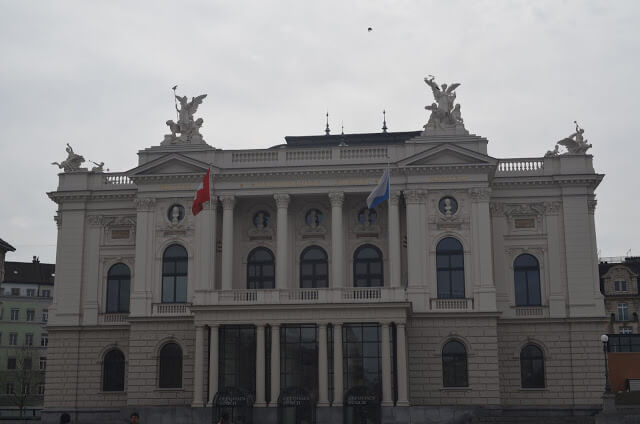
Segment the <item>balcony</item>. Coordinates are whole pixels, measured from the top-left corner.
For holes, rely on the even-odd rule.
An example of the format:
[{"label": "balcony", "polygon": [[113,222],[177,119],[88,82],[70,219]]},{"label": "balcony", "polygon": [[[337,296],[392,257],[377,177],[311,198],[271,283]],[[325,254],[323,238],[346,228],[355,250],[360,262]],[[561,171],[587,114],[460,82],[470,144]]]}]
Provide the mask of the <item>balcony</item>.
[{"label": "balcony", "polygon": [[230,290],[210,292],[200,298],[198,304],[203,305],[260,305],[283,304],[341,304],[364,303],[404,302],[408,301],[405,288],[370,287],[368,288],[327,288],[305,289],[271,289],[249,290]]},{"label": "balcony", "polygon": [[548,317],[547,306],[515,306],[515,318],[537,318]]},{"label": "balcony", "polygon": [[432,311],[439,312],[449,312],[472,311],[473,309],[473,298],[448,299],[432,298],[430,300],[430,307]]},{"label": "balcony", "polygon": [[128,319],[129,313],[105,313],[99,315],[99,325],[128,325]]},{"label": "balcony", "polygon": [[167,317],[172,317],[191,316],[190,303],[153,303],[152,306],[152,316]]}]

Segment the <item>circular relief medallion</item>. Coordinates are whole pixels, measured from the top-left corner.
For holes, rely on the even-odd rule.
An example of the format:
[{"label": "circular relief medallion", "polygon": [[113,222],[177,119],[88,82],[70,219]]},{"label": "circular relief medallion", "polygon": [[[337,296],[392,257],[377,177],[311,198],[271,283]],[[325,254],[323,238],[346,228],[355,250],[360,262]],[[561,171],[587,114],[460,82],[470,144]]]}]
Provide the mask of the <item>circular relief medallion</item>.
[{"label": "circular relief medallion", "polygon": [[253,224],[255,228],[259,229],[263,229],[269,227],[270,221],[270,215],[268,212],[261,210],[256,213],[253,218]]},{"label": "circular relief medallion", "polygon": [[175,204],[169,207],[167,216],[169,221],[172,223],[176,223],[182,221],[184,218],[185,214],[185,210],[183,206],[179,204]]},{"label": "circular relief medallion", "polygon": [[455,214],[458,209],[458,204],[454,197],[447,196],[440,199],[438,207],[441,213],[446,216],[451,216]]}]

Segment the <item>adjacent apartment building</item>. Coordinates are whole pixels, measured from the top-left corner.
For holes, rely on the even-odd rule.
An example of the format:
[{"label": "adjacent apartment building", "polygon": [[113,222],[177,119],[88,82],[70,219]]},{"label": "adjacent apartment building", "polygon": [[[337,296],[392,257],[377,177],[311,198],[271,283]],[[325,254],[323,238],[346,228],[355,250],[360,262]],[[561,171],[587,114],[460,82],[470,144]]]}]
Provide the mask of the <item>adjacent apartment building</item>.
[{"label": "adjacent apartment building", "polygon": [[35,256],[32,262],[21,262],[5,261],[4,266],[4,275],[0,286],[0,399],[3,417],[20,415],[20,410],[30,417],[36,414],[43,406],[45,385],[44,377],[47,365],[48,334],[46,328],[50,306],[52,302],[55,272],[55,265],[41,263]]},{"label": "adjacent apartment building", "polygon": [[[364,133],[285,137],[286,143],[265,149],[222,150],[205,143],[198,131],[203,119],[193,120],[193,103],[183,104],[179,123],[168,122],[172,133],[138,152],[139,166],[112,174],[80,167],[72,150],[51,199],[58,205],[56,297],[50,309],[49,344],[44,420],[53,423],[63,410],[94,423],[114,422],[136,409],[146,422],[210,422],[226,410],[236,422],[274,423],[383,422],[445,422],[465,415],[518,414],[534,408],[552,414],[592,414],[600,408],[604,374],[600,336],[609,324],[600,290],[594,221],[596,188],[604,176],[594,171],[593,157],[580,148],[533,158],[499,158],[488,153],[488,139],[468,133],[448,91],[429,81],[437,101],[423,131]],[[196,217],[191,210],[195,192],[208,170],[212,176],[212,199]],[[368,209],[367,198],[386,171],[391,177],[380,204]],[[567,139],[581,145],[579,129]]]}]

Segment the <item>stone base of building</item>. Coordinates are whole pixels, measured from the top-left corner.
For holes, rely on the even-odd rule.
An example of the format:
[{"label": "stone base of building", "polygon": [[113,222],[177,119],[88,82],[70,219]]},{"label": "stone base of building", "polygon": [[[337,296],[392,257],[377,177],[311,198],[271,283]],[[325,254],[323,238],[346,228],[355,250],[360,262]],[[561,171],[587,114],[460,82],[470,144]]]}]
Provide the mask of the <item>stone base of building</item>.
[{"label": "stone base of building", "polygon": [[[568,423],[579,424],[595,424],[595,417],[600,410],[599,406],[575,408],[510,408],[467,406],[421,406],[399,407],[382,407],[380,424],[456,424],[489,423],[531,424],[535,423],[554,424]],[[70,413],[74,424],[99,424],[128,423],[130,413],[139,412],[142,423],[165,424],[215,424],[215,408],[169,407],[153,407],[133,408],[60,410],[50,409],[42,411],[42,424],[58,424],[60,415],[64,412]],[[317,407],[315,424],[334,424],[344,422],[343,407]],[[278,424],[278,409],[271,407],[253,409],[253,424]]]}]

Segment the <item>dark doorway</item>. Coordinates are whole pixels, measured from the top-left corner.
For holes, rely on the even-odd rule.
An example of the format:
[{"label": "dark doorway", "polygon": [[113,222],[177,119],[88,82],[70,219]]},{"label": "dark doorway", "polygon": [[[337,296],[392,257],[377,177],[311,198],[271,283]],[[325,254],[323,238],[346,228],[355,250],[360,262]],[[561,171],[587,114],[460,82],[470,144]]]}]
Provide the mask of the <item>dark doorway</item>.
[{"label": "dark doorway", "polygon": [[370,390],[366,385],[350,388],[344,396],[344,424],[380,424],[381,420],[381,415],[380,398],[377,392]]},{"label": "dark doorway", "polygon": [[278,424],[315,424],[316,414],[315,402],[308,391],[299,387],[290,387],[282,390],[278,399]]},{"label": "dark doorway", "polygon": [[226,414],[228,418],[226,423],[243,424],[252,424],[252,410],[255,399],[251,393],[241,389],[233,387],[228,387],[216,393],[213,403],[212,423],[216,423]]}]

